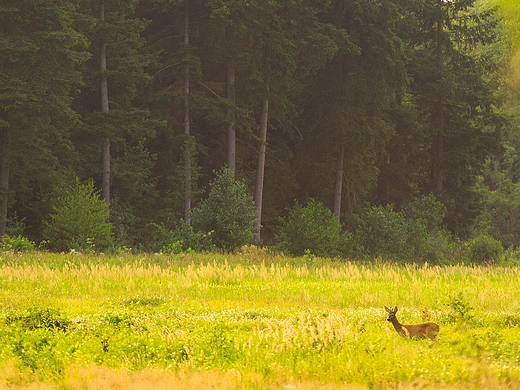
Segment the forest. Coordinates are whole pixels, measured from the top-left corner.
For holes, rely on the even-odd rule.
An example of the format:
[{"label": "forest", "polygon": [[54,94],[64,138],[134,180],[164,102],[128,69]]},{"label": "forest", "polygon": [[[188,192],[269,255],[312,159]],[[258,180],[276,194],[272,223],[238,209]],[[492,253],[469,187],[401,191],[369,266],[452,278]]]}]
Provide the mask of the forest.
[{"label": "forest", "polygon": [[452,250],[455,242],[471,242],[490,251],[495,244],[508,249],[520,246],[520,45],[520,3],[502,0],[19,0],[0,4],[0,234],[5,240],[26,239],[52,250],[80,249],[163,251],[220,249],[232,250],[243,245],[276,246],[293,255],[351,256],[356,253],[382,256],[391,253],[413,258],[438,256],[435,250]]}]

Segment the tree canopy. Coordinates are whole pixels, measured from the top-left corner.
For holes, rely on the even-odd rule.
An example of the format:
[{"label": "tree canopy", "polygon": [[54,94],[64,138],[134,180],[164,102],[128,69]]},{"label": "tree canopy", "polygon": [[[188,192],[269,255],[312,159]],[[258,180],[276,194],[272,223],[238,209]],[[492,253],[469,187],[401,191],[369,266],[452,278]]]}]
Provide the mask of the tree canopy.
[{"label": "tree canopy", "polygon": [[[346,231],[355,227],[358,215],[370,205],[400,212],[415,201],[431,194],[446,208],[441,225],[455,237],[466,238],[478,233],[488,224],[486,232],[513,244],[520,243],[497,212],[489,209],[492,200],[509,203],[500,210],[513,210],[517,202],[513,187],[520,181],[516,165],[500,163],[518,157],[518,109],[518,74],[520,30],[518,7],[509,1],[443,0],[335,0],[324,2],[312,0],[191,0],[62,0],[58,1],[19,1],[16,5],[0,6],[0,218],[0,234],[4,234],[10,223],[25,223],[25,234],[39,241],[69,183],[93,181],[110,207],[107,211],[117,245],[146,248],[156,225],[173,229],[181,218],[190,223],[189,209],[207,207],[213,175],[227,165],[230,175],[255,199],[257,243],[274,244],[281,224],[293,204],[305,204],[312,198],[326,206]],[[507,195],[496,197],[496,188],[503,188]],[[491,166],[502,171],[491,178]]]}]

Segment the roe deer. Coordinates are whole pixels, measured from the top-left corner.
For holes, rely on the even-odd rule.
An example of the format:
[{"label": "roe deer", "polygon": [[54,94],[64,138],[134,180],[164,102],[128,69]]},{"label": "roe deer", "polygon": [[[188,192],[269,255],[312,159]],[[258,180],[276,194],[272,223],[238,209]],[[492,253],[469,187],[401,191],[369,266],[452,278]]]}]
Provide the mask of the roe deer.
[{"label": "roe deer", "polygon": [[388,316],[387,321],[391,322],[399,335],[403,337],[416,338],[423,339],[427,337],[431,339],[435,339],[439,332],[439,325],[432,322],[428,322],[419,324],[411,325],[406,325],[400,324],[396,317],[397,309],[398,311],[397,305],[394,309],[390,309],[385,306],[385,309],[389,315]]}]

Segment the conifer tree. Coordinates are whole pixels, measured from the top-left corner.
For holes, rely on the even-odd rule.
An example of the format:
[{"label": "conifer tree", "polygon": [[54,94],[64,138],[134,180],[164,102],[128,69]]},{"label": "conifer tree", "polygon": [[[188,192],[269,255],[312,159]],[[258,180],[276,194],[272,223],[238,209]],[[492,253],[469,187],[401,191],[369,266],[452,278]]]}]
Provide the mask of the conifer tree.
[{"label": "conifer tree", "polygon": [[[0,6],[0,33],[2,42],[0,48],[0,236],[5,234],[6,223],[9,206],[15,203],[15,199],[22,201],[28,180],[41,183],[48,179],[53,170],[57,168],[59,148],[70,149],[70,145],[67,145],[68,131],[78,118],[71,108],[71,95],[73,88],[77,88],[82,76],[78,71],[78,65],[87,58],[82,49],[86,44],[85,38],[76,29],[75,14],[77,10],[77,2],[61,0],[50,2],[41,0],[29,1],[22,0],[13,4]],[[10,199],[8,194],[19,194]],[[36,225],[42,221],[31,221]]]}]

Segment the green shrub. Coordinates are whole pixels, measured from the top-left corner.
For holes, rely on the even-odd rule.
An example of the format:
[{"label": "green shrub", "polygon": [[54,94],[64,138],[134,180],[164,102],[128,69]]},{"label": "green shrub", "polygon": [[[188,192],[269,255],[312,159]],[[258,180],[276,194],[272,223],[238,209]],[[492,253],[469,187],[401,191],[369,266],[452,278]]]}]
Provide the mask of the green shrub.
[{"label": "green shrub", "polygon": [[176,241],[169,244],[163,246],[160,251],[161,254],[178,254],[184,252],[183,249],[182,242],[180,241]]},{"label": "green shrub", "polygon": [[110,203],[110,221],[112,224],[112,229],[113,239],[111,245],[110,251],[116,253],[126,248],[137,249],[139,250],[143,239],[143,227],[145,224],[141,218],[137,217],[135,212],[131,206],[123,202],[118,197],[112,197]]},{"label": "green shrub", "polygon": [[7,316],[5,319],[6,324],[13,327],[19,327],[24,330],[47,329],[65,331],[71,326],[72,322],[64,317],[57,309],[51,308],[31,308],[23,314]]},{"label": "green shrub", "polygon": [[469,302],[464,296],[462,292],[460,292],[456,295],[453,295],[450,300],[446,305],[452,309],[457,314],[452,318],[458,321],[471,321],[474,317],[474,315],[469,313],[474,309],[469,304]]},{"label": "green shrub", "polygon": [[7,234],[7,235],[12,237],[23,236],[26,228],[25,219],[26,218],[18,219],[17,214],[13,214],[15,215],[9,220],[6,228]]},{"label": "green shrub", "polygon": [[279,232],[275,237],[277,243],[276,247],[284,252],[294,256],[313,255],[324,257],[333,257],[345,255],[349,252],[352,242],[351,236],[344,232],[341,224],[331,211],[318,201],[311,199],[304,207],[297,201],[286,217],[281,219],[282,225]]},{"label": "green shrub", "polygon": [[70,250],[72,249],[84,252],[102,248],[108,246],[112,239],[112,224],[108,222],[109,213],[105,202],[99,196],[99,192],[95,190],[93,181],[89,181],[84,184],[78,184],[69,190],[54,208],[54,213],[45,227],[44,232],[45,237],[52,245],[61,250]]},{"label": "green shrub", "polygon": [[408,237],[411,231],[415,231],[415,235],[419,235],[422,233],[420,224],[415,224],[409,225],[404,212],[395,212],[392,205],[385,206],[370,206],[367,211],[357,218],[357,225],[356,234],[360,243],[363,247],[365,252],[374,256],[382,256],[396,254],[404,254],[410,249],[406,247],[408,241]]},{"label": "green shrub", "polygon": [[197,252],[206,252],[215,250],[215,246],[212,241],[213,232],[207,233],[201,231],[197,231],[190,225],[181,220],[172,232],[171,242],[166,247],[173,244],[180,248],[182,252],[196,251]]},{"label": "green shrub", "polygon": [[449,235],[441,226],[444,207],[432,198],[426,197],[415,200],[406,207],[406,211],[394,211],[393,205],[381,206],[371,206],[362,214],[356,217],[357,223],[355,234],[365,253],[375,257],[383,256],[406,261],[426,261],[436,263],[440,262],[446,257],[451,257],[450,253],[453,251]]},{"label": "green shrub", "polygon": [[147,252],[156,253],[160,252],[163,247],[177,241],[172,230],[163,223],[148,223],[143,226],[141,230],[141,238],[144,245],[143,245],[142,249]]},{"label": "green shrub", "polygon": [[520,248],[516,247],[508,247],[503,253],[501,257],[501,260],[500,265],[509,266],[516,266],[520,265]]},{"label": "green shrub", "polygon": [[144,249],[148,252],[159,253],[178,253],[194,251],[199,252],[206,252],[216,250],[211,240],[211,235],[204,232],[194,230],[193,226],[180,219],[173,230],[162,223],[157,224],[153,223],[147,224],[143,230],[143,235],[145,235],[147,244]]},{"label": "green shrub", "polygon": [[503,247],[501,242],[486,234],[482,234],[467,243],[467,247],[469,252],[469,256],[472,261],[478,263],[493,263],[497,261],[503,252]]},{"label": "green shrub", "polygon": [[412,220],[421,221],[423,225],[425,225],[429,232],[435,232],[440,228],[444,220],[446,212],[446,208],[444,204],[438,201],[434,195],[430,194],[431,195],[424,196],[420,198],[416,198],[406,205],[404,209],[406,217]]},{"label": "green shrub", "polygon": [[36,249],[34,243],[25,237],[19,235],[14,237],[10,236],[5,236],[1,238],[0,245],[0,250],[4,251],[25,252],[32,251]]},{"label": "green shrub", "polygon": [[253,198],[247,193],[245,182],[235,180],[233,173],[228,168],[223,168],[216,174],[216,178],[210,183],[210,192],[208,197],[199,207],[192,210],[191,219],[194,233],[209,236],[213,244],[218,248],[227,251],[231,251],[244,245],[252,244],[254,225],[256,215]]}]

